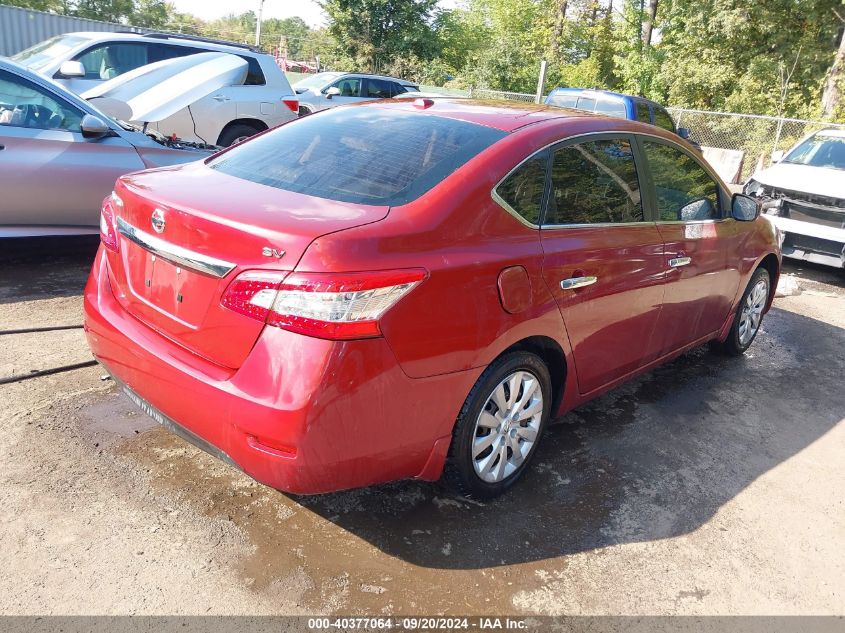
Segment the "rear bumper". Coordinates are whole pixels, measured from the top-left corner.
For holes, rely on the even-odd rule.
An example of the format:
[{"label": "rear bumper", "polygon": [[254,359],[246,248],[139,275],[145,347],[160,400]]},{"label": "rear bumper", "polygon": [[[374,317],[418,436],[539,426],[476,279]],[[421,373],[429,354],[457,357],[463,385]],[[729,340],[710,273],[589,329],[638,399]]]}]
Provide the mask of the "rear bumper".
[{"label": "rear bumper", "polygon": [[106,259],[101,251],[97,256],[84,296],[86,334],[94,355],[120,383],[126,384],[130,397],[157,421],[213,454],[230,461],[261,483],[292,493],[315,494],[412,477],[439,479],[455,418],[480,369],[423,379],[410,379],[402,371],[384,339],[337,342],[314,339],[271,327],[265,328],[243,365],[235,371],[216,366],[166,339],[125,312],[114,297],[109,284]]}]

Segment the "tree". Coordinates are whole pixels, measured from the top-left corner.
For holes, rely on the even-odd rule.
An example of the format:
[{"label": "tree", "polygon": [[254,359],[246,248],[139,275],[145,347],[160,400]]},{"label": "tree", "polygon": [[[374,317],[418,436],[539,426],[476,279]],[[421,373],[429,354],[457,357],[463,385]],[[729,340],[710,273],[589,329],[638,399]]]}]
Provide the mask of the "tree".
[{"label": "tree", "polygon": [[161,29],[165,28],[169,21],[168,6],[164,0],[136,0],[135,7],[131,19],[132,25],[156,29]]},{"label": "tree", "polygon": [[[822,117],[831,118],[845,108],[842,96],[845,89],[845,16],[835,9],[832,10],[841,25],[838,31],[838,45],[836,54],[830,68],[826,74],[821,100]],[[845,117],[845,112],[840,113]]]},{"label": "tree", "polygon": [[320,4],[329,17],[328,31],[349,63],[359,70],[377,71],[380,67],[398,58],[412,54],[425,59],[434,57],[436,38],[431,26],[436,0],[324,0]]},{"label": "tree", "polygon": [[135,8],[133,0],[76,0],[74,8],[72,10],[71,14],[76,17],[120,23],[128,23],[134,12]]}]

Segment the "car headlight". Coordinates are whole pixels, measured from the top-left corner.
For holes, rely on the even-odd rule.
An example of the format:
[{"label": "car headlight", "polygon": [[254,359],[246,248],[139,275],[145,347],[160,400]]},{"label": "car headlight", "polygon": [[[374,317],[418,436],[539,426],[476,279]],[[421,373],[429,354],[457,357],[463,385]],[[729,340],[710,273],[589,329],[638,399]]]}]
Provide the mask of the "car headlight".
[{"label": "car headlight", "polygon": [[757,181],[752,178],[748,180],[743,189],[743,193],[746,195],[756,195],[761,192],[763,188],[761,184]]}]

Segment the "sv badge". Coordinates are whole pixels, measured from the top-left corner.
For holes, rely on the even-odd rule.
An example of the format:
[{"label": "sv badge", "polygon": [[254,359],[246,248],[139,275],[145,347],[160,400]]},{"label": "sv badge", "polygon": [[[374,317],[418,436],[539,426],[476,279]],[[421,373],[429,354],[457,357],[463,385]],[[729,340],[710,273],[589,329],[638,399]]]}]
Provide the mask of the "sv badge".
[{"label": "sv badge", "polygon": [[284,256],[285,252],[284,250],[274,248],[270,247],[264,247],[262,250],[262,255],[266,257],[272,257],[280,259]]}]

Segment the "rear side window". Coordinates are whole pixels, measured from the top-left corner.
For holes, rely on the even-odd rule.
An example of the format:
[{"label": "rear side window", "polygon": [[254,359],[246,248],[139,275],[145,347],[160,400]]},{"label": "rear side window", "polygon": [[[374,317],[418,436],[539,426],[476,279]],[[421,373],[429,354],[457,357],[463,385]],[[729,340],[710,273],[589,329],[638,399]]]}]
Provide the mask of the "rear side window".
[{"label": "rear side window", "polygon": [[560,93],[556,94],[552,94],[547,98],[546,103],[552,105],[559,107],[575,108],[577,103],[577,94],[565,93]]},{"label": "rear side window", "polygon": [[648,104],[637,101],[636,104],[636,119],[641,122],[651,124],[651,117]]},{"label": "rear side window", "polygon": [[554,152],[551,172],[552,188],[545,223],[555,225],[640,222],[644,219],[637,171],[630,142],[624,139],[614,139],[586,142],[561,148]]},{"label": "rear side window", "polygon": [[330,109],[292,122],[235,147],[208,162],[209,167],[236,177],[284,190],[350,203],[397,206],[412,201],[433,187],[477,154],[505,136],[504,132],[475,124],[428,115],[363,107]]},{"label": "rear side window", "polygon": [[654,125],[655,125],[668,131],[674,132],[675,130],[674,124],[672,119],[666,110],[660,107],[654,107]]},{"label": "rear side window", "polygon": [[531,224],[538,225],[545,183],[547,152],[541,152],[540,154],[532,157],[519,166],[498,185],[495,192],[511,209]]},{"label": "rear side window", "polygon": [[249,64],[246,78],[243,85],[266,85],[266,79],[258,61],[255,57],[241,56]]},{"label": "rear side window", "polygon": [[642,145],[647,158],[655,189],[658,214],[661,221],[696,221],[720,218],[720,208],[717,184],[699,163],[681,150],[666,144],[644,141]]}]

